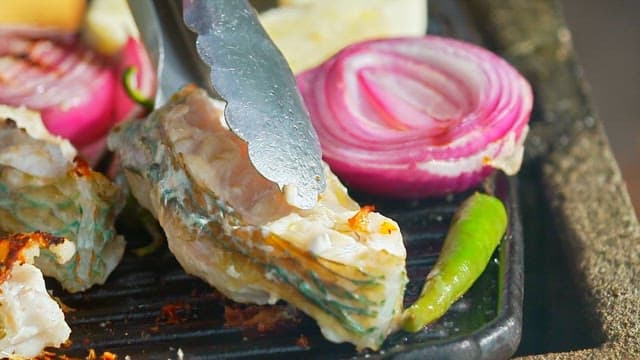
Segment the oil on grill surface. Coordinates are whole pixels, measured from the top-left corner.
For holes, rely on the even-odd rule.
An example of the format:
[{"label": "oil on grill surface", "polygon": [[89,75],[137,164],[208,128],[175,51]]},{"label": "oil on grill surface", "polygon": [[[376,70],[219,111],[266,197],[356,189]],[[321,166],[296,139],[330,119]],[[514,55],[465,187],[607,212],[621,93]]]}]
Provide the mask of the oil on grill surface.
[{"label": "oil on grill surface", "polygon": [[[84,357],[91,347],[98,352],[109,351],[117,354],[120,359],[129,354],[132,359],[148,358],[157,359],[177,358],[179,348],[186,359],[204,359],[257,356],[263,358],[280,358],[284,356],[315,358],[350,358],[356,356],[372,357],[397,354],[414,346],[433,346],[463,338],[479,331],[499,315],[500,291],[499,287],[500,267],[498,250],[484,273],[466,295],[439,321],[424,331],[416,334],[398,333],[391,335],[379,353],[356,353],[352,345],[336,345],[324,340],[313,320],[306,318],[294,329],[272,336],[247,337],[240,329],[224,328],[224,302],[212,288],[203,282],[184,273],[165,246],[161,251],[139,258],[127,251],[124,259],[105,285],[81,294],[66,294],[51,282],[55,294],[73,310],[66,315],[73,331],[71,347],[63,351],[66,355]],[[405,296],[405,305],[412,303],[419,293],[426,275],[436,259],[453,213],[462,200],[471,193],[466,193],[444,199],[412,201],[391,201],[353,194],[361,204],[374,204],[378,211],[397,220],[401,226],[408,253],[407,271],[410,279]],[[463,6],[456,2],[431,0],[430,5],[430,32],[461,38],[478,43],[482,41]],[[162,307],[168,304],[178,304],[181,312],[179,322],[167,322],[162,317]],[[125,232],[130,248],[138,247],[148,241],[143,233]],[[513,194],[513,183],[504,181],[503,200],[511,201],[509,193]],[[308,339],[309,347],[302,347],[296,342],[302,334]]]}]

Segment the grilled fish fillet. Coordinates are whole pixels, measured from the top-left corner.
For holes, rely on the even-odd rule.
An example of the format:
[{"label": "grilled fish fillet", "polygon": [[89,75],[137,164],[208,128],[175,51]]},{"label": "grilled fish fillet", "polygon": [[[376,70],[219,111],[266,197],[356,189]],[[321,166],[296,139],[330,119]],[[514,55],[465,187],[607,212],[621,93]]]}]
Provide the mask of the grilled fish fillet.
[{"label": "grilled fish fillet", "polygon": [[124,193],[104,176],[91,170],[84,162],[75,159],[76,151],[68,141],[52,136],[43,125],[38,113],[22,108],[16,108],[0,105],[0,230],[9,233],[43,231],[65,238],[73,242],[77,250],[72,260],[61,265],[49,250],[44,249],[34,263],[44,274],[56,278],[64,288],[72,292],[85,290],[95,284],[102,284],[121,259],[125,246],[124,238],[116,234],[114,227],[115,218],[124,204]]},{"label": "grilled fish fillet", "polygon": [[55,300],[51,298],[46,289],[44,279],[39,269],[32,265],[34,256],[38,256],[40,247],[49,249],[59,262],[63,263],[67,261],[73,256],[75,249],[73,244],[65,239],[54,237],[49,234],[37,232],[0,237],[0,358],[33,358],[43,351],[46,346],[59,346],[68,339],[71,331],[65,321],[63,312]]},{"label": "grilled fish fillet", "polygon": [[186,271],[203,279],[233,300],[246,303],[271,304],[282,299],[296,306],[317,321],[325,337],[334,342],[351,342],[359,349],[377,349],[398,323],[406,281],[404,244],[397,224],[367,207],[361,209],[347,194],[346,190],[327,168],[328,187],[315,208],[301,211],[289,205],[276,185],[263,178],[249,163],[246,144],[227,129],[223,117],[223,105],[210,99],[202,89],[185,88],[166,105],[142,121],[129,122],[114,129],[109,138],[109,147],[119,155],[132,192],[139,202],[157,217],[167,236],[169,247]]}]

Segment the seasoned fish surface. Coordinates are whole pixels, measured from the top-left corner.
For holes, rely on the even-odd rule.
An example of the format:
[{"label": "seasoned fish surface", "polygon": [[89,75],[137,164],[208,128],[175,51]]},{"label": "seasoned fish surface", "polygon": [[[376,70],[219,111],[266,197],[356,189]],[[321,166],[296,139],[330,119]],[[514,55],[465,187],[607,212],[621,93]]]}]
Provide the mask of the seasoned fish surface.
[{"label": "seasoned fish surface", "polygon": [[115,218],[124,204],[124,194],[115,185],[102,175],[89,169],[81,160],[74,161],[75,149],[66,141],[49,134],[42,124],[37,113],[23,109],[16,109],[0,105],[0,231],[11,233],[16,232],[44,231],[68,239],[75,244],[77,250],[72,260],[60,265],[49,250],[44,249],[34,263],[47,275],[56,278],[64,288],[72,292],[85,290],[95,284],[102,284],[121,259],[125,246],[124,239],[115,233],[114,224]]},{"label": "seasoned fish surface", "polygon": [[119,155],[134,196],[157,217],[167,236],[169,247],[186,271],[204,279],[227,296],[238,302],[264,304],[283,299],[315,318],[327,339],[336,342],[351,342],[360,349],[367,348],[377,349],[386,337],[397,325],[406,281],[405,264],[406,254],[400,232],[395,222],[367,208],[362,208],[347,196],[346,190],[327,168],[328,188],[320,197],[316,207],[310,210],[301,210],[291,207],[277,187],[257,173],[248,160],[246,144],[228,130],[224,124],[222,105],[211,100],[203,90],[187,88],[173,98],[171,102],[144,121],[126,123],[114,129],[109,139],[109,147]]},{"label": "seasoned fish surface", "polygon": [[46,346],[59,346],[68,339],[71,331],[65,321],[63,312],[60,307],[47,291],[42,274],[39,269],[32,265],[34,256],[38,255],[40,247],[49,249],[59,262],[64,263],[72,257],[74,252],[74,244],[63,238],[57,238],[45,233],[37,233],[15,234],[0,238],[0,334],[0,358],[33,358],[43,351]]}]

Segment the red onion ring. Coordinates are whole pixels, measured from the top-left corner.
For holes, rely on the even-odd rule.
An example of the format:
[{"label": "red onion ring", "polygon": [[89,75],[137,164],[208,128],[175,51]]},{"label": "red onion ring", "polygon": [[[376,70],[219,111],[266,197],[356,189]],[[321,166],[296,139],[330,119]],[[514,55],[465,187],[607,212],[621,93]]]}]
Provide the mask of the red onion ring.
[{"label": "red onion ring", "polygon": [[139,87],[142,92],[151,96],[154,92],[155,76],[147,53],[138,40],[131,38],[117,59],[107,59],[87,48],[77,38],[54,36],[45,39],[32,37],[29,33],[3,30],[0,34],[0,103],[12,106],[24,106],[41,112],[43,122],[50,132],[68,139],[74,144],[91,165],[95,165],[106,149],[105,137],[111,128],[118,122],[139,115],[141,111],[139,106],[126,97],[124,90],[120,84],[120,76],[126,67],[135,66],[139,69],[137,78]]},{"label": "red onion ring", "polygon": [[108,133],[113,121],[113,98],[117,82],[115,72],[106,60],[83,46],[78,40],[70,42],[61,42],[48,39],[9,36],[1,39],[4,44],[0,53],[0,103],[15,106],[24,106],[34,110],[40,111],[46,127],[53,133],[69,139],[79,150]]},{"label": "red onion ring", "polygon": [[359,43],[346,48],[325,63],[298,76],[297,81],[321,143],[324,158],[334,172],[351,186],[374,194],[405,198],[441,195],[446,193],[462,191],[478,184],[497,167],[509,174],[517,173],[522,160],[523,145],[533,101],[530,85],[513,67],[496,55],[478,46],[437,36],[424,37],[375,40]]}]

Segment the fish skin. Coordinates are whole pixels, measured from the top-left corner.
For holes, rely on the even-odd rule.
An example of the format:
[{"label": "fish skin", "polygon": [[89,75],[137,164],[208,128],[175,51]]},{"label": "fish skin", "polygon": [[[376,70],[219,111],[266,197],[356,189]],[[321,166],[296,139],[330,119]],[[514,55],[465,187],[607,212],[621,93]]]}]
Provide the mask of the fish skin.
[{"label": "fish skin", "polygon": [[[43,249],[34,264],[46,275],[56,278],[65,289],[71,292],[83,291],[97,284],[103,284],[121,259],[125,248],[124,238],[116,233],[114,226],[116,216],[124,205],[125,195],[122,190],[103,175],[90,169],[85,162],[79,159],[72,160],[68,154],[68,142],[53,138],[47,133],[39,137],[28,124],[15,116],[39,120],[37,113],[24,109],[13,109],[13,111],[0,111],[0,231],[10,233],[19,232],[44,231],[73,241],[77,251],[72,260],[60,265],[49,250]],[[6,117],[8,112],[13,117],[10,122]]]}]

